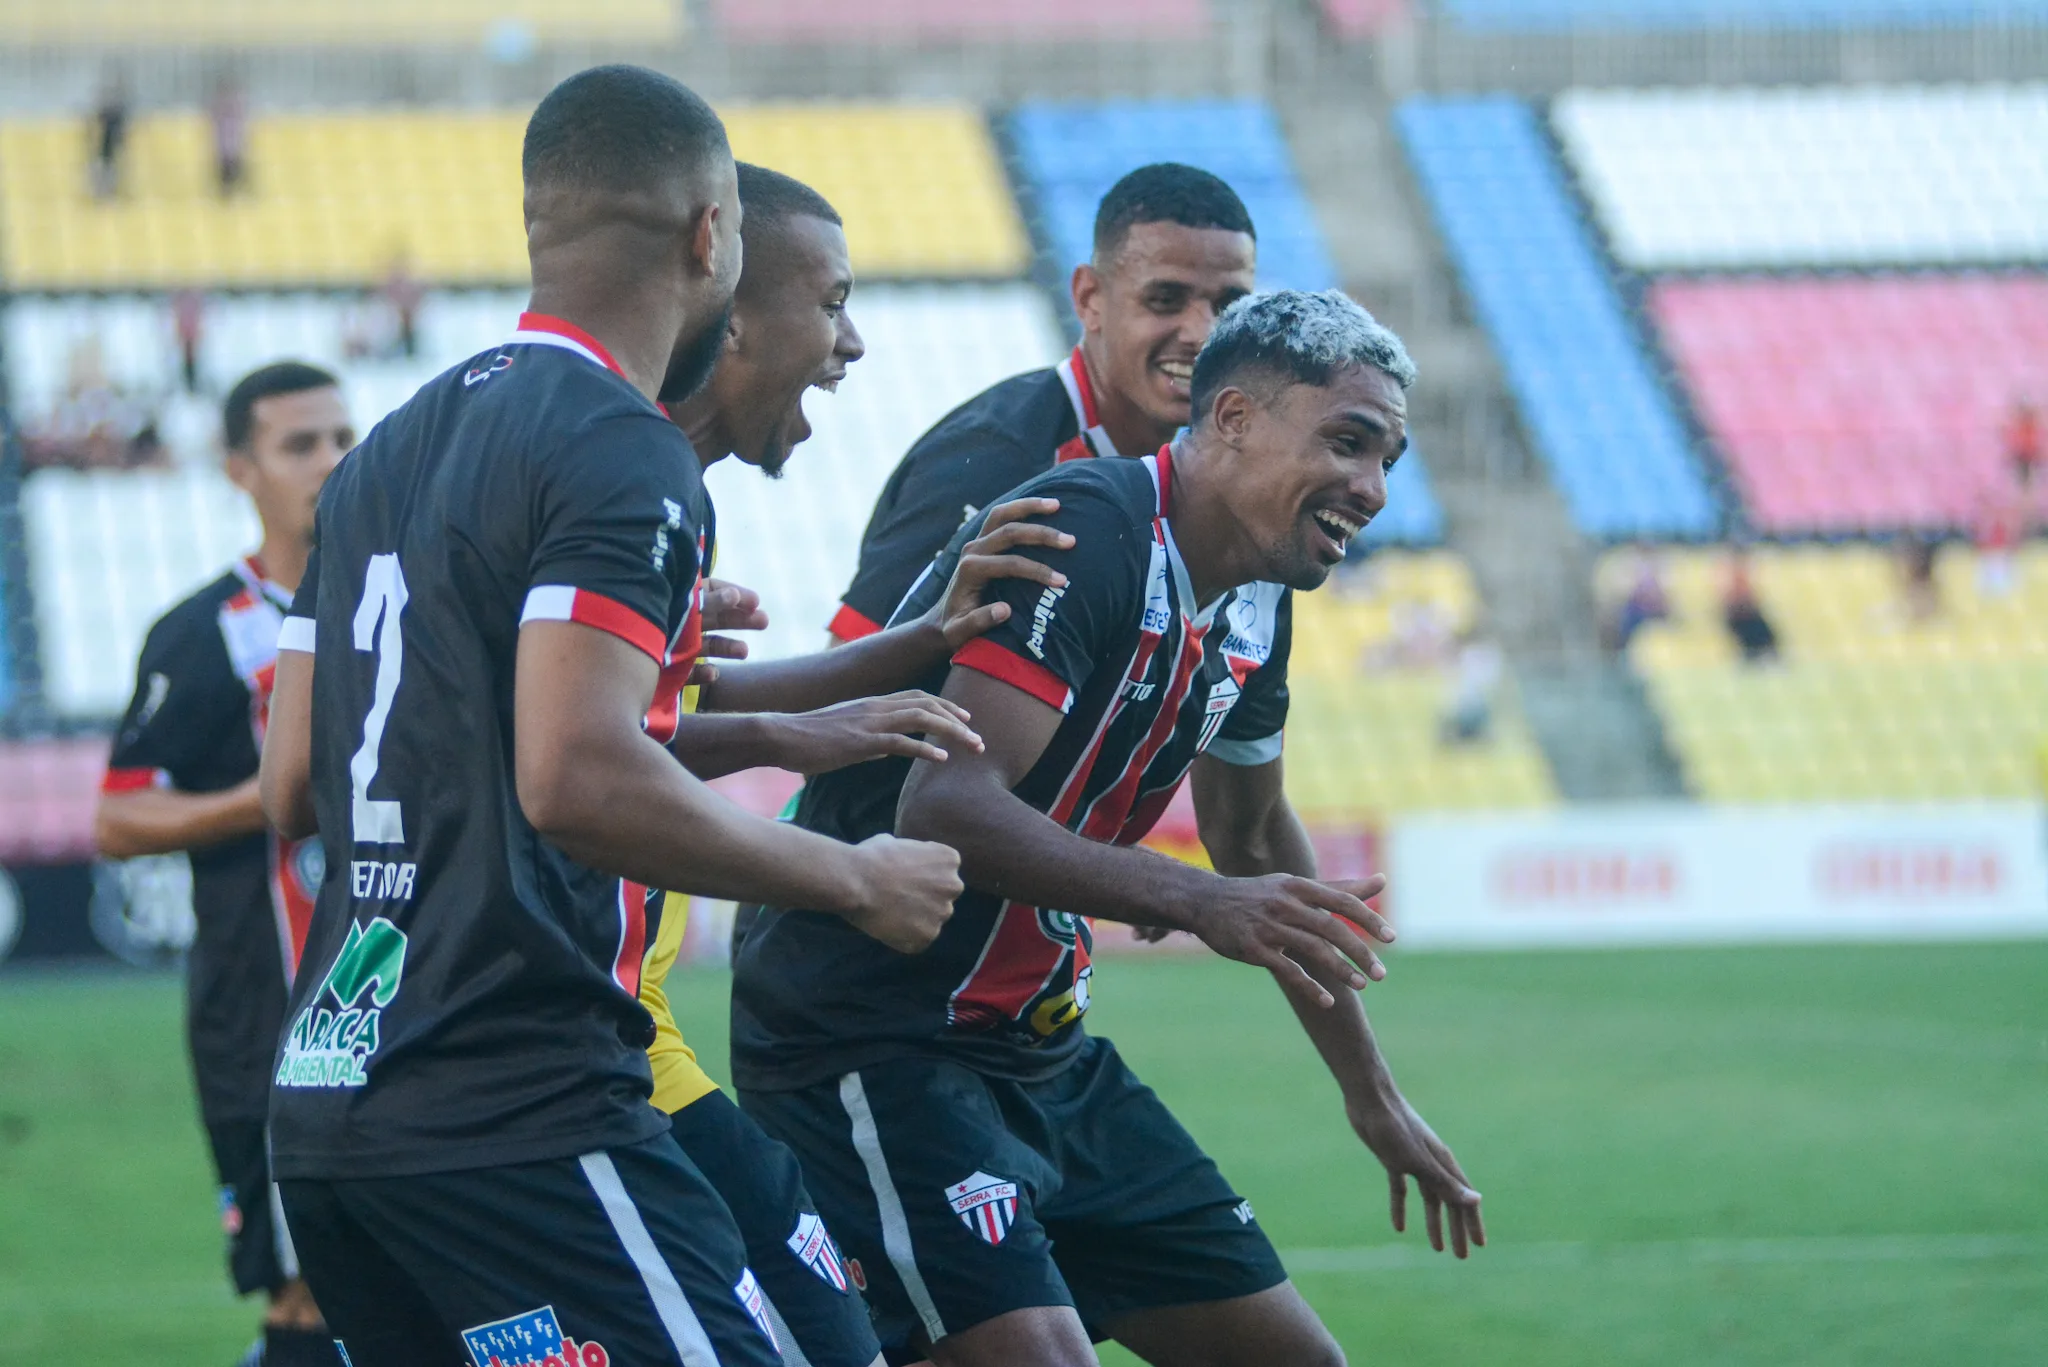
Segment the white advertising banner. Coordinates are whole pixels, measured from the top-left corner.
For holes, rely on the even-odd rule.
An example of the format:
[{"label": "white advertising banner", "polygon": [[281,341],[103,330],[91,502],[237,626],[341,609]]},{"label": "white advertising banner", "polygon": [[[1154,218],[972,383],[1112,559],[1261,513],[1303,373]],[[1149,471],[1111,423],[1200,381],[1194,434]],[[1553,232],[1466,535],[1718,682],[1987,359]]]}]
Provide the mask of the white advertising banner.
[{"label": "white advertising banner", "polygon": [[1746,807],[1667,805],[1568,808],[1538,813],[1412,817],[1394,823],[1389,844],[1390,902],[1401,942],[1410,948],[1608,945],[1828,939],[1938,939],[2048,935],[2048,811],[2036,802]]}]

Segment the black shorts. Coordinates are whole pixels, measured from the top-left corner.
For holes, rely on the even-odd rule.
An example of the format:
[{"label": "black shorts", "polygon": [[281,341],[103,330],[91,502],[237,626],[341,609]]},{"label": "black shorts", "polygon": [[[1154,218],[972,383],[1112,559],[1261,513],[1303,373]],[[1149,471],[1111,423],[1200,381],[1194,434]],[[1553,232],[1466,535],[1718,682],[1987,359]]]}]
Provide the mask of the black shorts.
[{"label": "black shorts", "polygon": [[737,1230],[723,1201],[665,1133],[644,1143],[555,1160],[406,1177],[333,1180],[287,1179],[278,1184],[307,1281],[351,1367],[647,1367],[651,1365],[778,1367],[780,1355]]},{"label": "black shorts", "polygon": [[671,1116],[671,1135],[728,1204],[744,1240],[747,1257],[766,1296],[788,1367],[868,1367],[881,1351],[864,1302],[852,1283],[840,1252],[807,1193],[797,1159],[787,1147],[771,1138],[723,1092],[713,1091]]},{"label": "black shorts", "polygon": [[292,1243],[281,1219],[270,1177],[264,1121],[258,1120],[208,1122],[206,1128],[219,1185],[219,1205],[229,1271],[237,1293],[274,1292],[299,1275]]},{"label": "black shorts", "polygon": [[843,1242],[856,1282],[866,1291],[880,1338],[890,1352],[943,1338],[1013,1310],[1070,1305],[1098,1339],[1119,1316],[1138,1310],[1235,1298],[1266,1290],[1286,1280],[1280,1260],[1244,1201],[1148,1087],[1136,1079],[1107,1040],[1090,1038],[1069,1067],[1041,1082],[995,1079],[950,1062],[905,1059],[861,1069],[832,1082],[794,1091],[743,1091],[740,1101],[765,1129],[797,1151],[808,1186]]}]

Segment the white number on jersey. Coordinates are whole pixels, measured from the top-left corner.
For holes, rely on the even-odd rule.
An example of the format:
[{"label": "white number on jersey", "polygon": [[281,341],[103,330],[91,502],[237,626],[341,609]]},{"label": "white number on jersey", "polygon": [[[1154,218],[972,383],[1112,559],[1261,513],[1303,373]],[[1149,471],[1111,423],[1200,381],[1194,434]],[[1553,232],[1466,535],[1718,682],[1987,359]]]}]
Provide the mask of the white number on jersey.
[{"label": "white number on jersey", "polygon": [[381,554],[369,559],[364,591],[352,624],[355,649],[373,652],[378,656],[373,701],[365,720],[362,745],[351,759],[353,839],[359,843],[403,844],[405,840],[400,804],[395,800],[373,800],[367,795],[379,769],[379,748],[402,672],[403,652],[399,618],[409,598],[406,585],[396,554]]}]

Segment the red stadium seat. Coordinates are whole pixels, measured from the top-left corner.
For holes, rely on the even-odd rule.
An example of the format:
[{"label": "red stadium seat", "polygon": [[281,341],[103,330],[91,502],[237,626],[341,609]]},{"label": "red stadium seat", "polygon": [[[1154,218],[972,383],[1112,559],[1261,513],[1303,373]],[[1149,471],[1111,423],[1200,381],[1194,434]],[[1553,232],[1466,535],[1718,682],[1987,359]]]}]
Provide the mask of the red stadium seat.
[{"label": "red stadium seat", "polygon": [[90,857],[93,851],[93,816],[108,749],[106,738],[96,737],[80,740],[0,744],[0,861],[20,863],[62,862]]}]

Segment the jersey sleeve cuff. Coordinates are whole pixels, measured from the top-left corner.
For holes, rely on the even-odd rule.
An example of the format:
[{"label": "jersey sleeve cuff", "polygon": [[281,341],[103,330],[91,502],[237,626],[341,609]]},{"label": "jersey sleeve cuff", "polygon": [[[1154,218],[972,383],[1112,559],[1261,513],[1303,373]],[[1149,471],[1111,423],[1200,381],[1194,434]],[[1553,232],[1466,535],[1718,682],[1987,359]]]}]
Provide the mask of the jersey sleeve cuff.
[{"label": "jersey sleeve cuff", "polygon": [[567,585],[537,585],[529,590],[520,619],[521,627],[533,621],[569,621],[592,627],[612,635],[643,651],[660,664],[666,663],[667,636],[659,626],[633,609],[601,594]]},{"label": "jersey sleeve cuff", "polygon": [[1065,714],[1070,710],[1074,699],[1072,691],[1065,681],[1048,668],[1017,655],[985,637],[971,641],[953,656],[954,665],[974,670],[1011,685]]},{"label": "jersey sleeve cuff", "polygon": [[848,604],[842,603],[828,624],[828,633],[842,642],[850,642],[881,632],[882,626]]},{"label": "jersey sleeve cuff", "polygon": [[313,618],[299,616],[285,616],[279,632],[277,650],[315,654],[316,624]]},{"label": "jersey sleeve cuff", "polygon": [[1255,767],[1270,763],[1280,758],[1283,751],[1283,732],[1276,732],[1267,737],[1251,740],[1217,738],[1206,748],[1206,754],[1224,763],[1242,767]]},{"label": "jersey sleeve cuff", "polygon": [[169,776],[164,770],[142,767],[111,767],[106,771],[101,784],[101,792],[105,794],[121,794],[169,786]]}]

